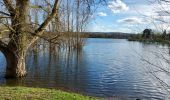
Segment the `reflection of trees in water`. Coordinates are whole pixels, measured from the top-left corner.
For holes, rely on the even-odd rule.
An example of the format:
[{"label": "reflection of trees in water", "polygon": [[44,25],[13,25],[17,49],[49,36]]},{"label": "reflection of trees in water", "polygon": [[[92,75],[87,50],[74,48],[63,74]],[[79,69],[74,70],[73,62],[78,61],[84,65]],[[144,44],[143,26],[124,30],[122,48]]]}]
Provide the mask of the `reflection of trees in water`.
[{"label": "reflection of trees in water", "polygon": [[[83,51],[81,48],[80,50],[72,49],[60,48],[56,45],[54,44],[50,44],[42,40],[38,40],[40,41],[37,43],[32,47],[30,49],[27,53],[27,67],[28,73],[26,77],[18,80],[19,79],[10,79],[5,81],[7,81],[6,83],[7,85],[20,86],[47,87],[62,87],[77,91],[81,90],[85,90],[85,85],[86,87],[88,83],[86,79],[88,78],[85,78],[88,75],[83,76],[81,75],[82,67],[84,72],[83,75],[85,74],[89,74],[85,71],[86,69],[86,64],[84,64],[82,63],[85,58],[84,59]],[[83,77],[84,79],[82,80]]]},{"label": "reflection of trees in water", "polygon": [[[15,80],[16,84],[21,84],[20,83],[28,85],[26,86],[31,86],[56,87],[60,87],[60,86],[68,88],[73,88],[71,89],[78,88],[80,85],[87,84],[86,80],[81,80],[81,74],[80,70],[81,68],[85,69],[85,64],[82,63],[84,59],[83,52],[82,50],[76,50],[70,49],[58,48],[56,45],[50,44],[43,45],[45,44],[37,46],[38,48],[39,49],[32,48],[33,50],[30,50],[28,53],[27,59],[28,73],[29,73],[25,80],[22,82],[20,81],[19,83],[16,81]],[[38,50],[38,52],[33,51],[36,50]],[[80,90],[84,90],[86,89],[82,89]]]}]

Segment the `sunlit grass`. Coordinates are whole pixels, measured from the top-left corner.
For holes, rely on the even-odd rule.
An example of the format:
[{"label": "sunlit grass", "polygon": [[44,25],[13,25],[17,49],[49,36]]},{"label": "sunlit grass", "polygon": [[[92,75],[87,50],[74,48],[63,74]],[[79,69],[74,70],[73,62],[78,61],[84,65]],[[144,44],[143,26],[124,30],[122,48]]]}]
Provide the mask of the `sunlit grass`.
[{"label": "sunlit grass", "polygon": [[79,94],[73,93],[64,92],[60,90],[49,89],[37,88],[20,87],[0,87],[0,100],[96,100],[96,99],[91,97],[85,96]]}]

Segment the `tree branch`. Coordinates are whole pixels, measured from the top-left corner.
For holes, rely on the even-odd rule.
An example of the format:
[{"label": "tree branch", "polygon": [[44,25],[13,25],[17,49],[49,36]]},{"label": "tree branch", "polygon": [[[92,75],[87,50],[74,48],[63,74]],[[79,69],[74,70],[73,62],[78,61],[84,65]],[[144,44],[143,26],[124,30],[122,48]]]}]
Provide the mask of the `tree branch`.
[{"label": "tree branch", "polygon": [[35,32],[35,34],[40,35],[42,35],[44,31],[50,22],[57,14],[59,2],[59,0],[55,0],[55,3],[51,13],[40,26]]},{"label": "tree branch", "polygon": [[12,18],[10,17],[0,16],[0,19],[8,18]]},{"label": "tree branch", "polygon": [[167,3],[170,3],[170,1],[168,0],[159,0]]},{"label": "tree branch", "polygon": [[9,16],[11,15],[2,11],[0,11],[1,14],[8,16]]},{"label": "tree branch", "polygon": [[47,17],[45,20],[40,26],[37,30],[36,29],[34,33],[31,34],[34,36],[30,43],[29,42],[29,46],[33,44],[36,40],[42,36],[44,31],[53,18],[57,15],[59,4],[59,0],[55,0],[54,6],[50,15],[48,16]]},{"label": "tree branch", "polygon": [[40,5],[33,5],[35,6],[30,6],[31,8],[36,9],[37,9],[37,8],[42,10],[48,13],[51,13],[48,11]]},{"label": "tree branch", "polygon": [[7,9],[10,14],[11,15],[15,14],[15,10],[12,5],[12,1],[10,0],[3,0],[4,3]]}]

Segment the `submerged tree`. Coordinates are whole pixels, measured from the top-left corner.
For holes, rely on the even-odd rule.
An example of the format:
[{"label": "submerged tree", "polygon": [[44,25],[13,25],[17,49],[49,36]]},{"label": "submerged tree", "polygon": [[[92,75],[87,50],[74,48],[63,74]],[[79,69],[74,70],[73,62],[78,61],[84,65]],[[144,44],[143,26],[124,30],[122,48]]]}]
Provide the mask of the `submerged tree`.
[{"label": "submerged tree", "polygon": [[[61,31],[58,26],[61,26],[56,24],[61,24],[57,21],[59,21],[59,17],[62,15],[60,10],[60,4],[63,4],[64,2],[68,2],[68,0],[41,0],[44,2],[39,2],[42,4],[34,5],[33,4],[34,0],[0,0],[1,7],[0,12],[0,19],[1,23],[0,24],[3,25],[8,32],[7,33],[5,29],[3,32],[9,35],[6,37],[8,37],[7,41],[0,40],[0,49],[4,55],[5,55],[7,64],[6,71],[6,77],[22,77],[26,75],[26,68],[25,63],[27,50],[31,47],[31,45],[35,43],[39,38],[43,38],[43,35],[45,30],[51,22],[57,22],[55,23],[56,27],[53,30]],[[80,4],[86,4],[89,10],[93,8],[91,6],[98,4],[102,1],[106,1],[104,0],[77,0],[83,2]],[[39,16],[43,15],[43,12],[48,13],[43,17],[38,18],[41,22],[40,24],[37,20],[37,14],[33,19],[32,13],[32,9],[33,9],[37,8],[41,10],[40,11]],[[69,14],[66,18],[65,16],[62,18],[70,19],[71,17],[70,16],[75,12],[70,12],[72,9],[69,10],[69,5],[66,10],[68,10]],[[70,26],[68,25],[73,24],[71,20],[70,20],[67,27],[68,31],[74,26]],[[79,17],[80,20],[81,16],[82,15],[78,15]],[[37,1],[36,4],[38,3]],[[34,19],[36,20],[31,20]]]},{"label": "submerged tree", "polygon": [[6,73],[6,77],[22,77],[26,75],[25,63],[26,53],[28,49],[43,33],[45,29],[53,18],[57,15],[57,11],[59,2],[59,0],[55,0],[53,8],[51,12],[44,21],[37,29],[33,30],[31,29],[32,27],[31,22],[30,24],[29,19],[30,1],[28,0],[3,0],[3,4],[4,4],[6,9],[3,11],[1,11],[1,16],[2,14],[7,18],[9,18],[6,20],[10,21],[7,26],[10,31],[9,36],[9,42],[7,43],[0,41],[0,49],[4,55],[5,55],[7,64]]}]

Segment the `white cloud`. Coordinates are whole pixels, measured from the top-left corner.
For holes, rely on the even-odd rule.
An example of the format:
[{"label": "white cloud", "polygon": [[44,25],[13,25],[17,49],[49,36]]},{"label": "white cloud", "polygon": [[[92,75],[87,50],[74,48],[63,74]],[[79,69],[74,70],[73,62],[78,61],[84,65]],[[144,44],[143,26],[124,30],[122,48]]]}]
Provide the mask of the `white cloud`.
[{"label": "white cloud", "polygon": [[140,5],[134,5],[132,6],[130,11],[126,13],[133,14],[137,14],[141,16],[151,16],[155,15],[155,7],[158,5],[153,4],[151,5],[144,4]]},{"label": "white cloud", "polygon": [[127,18],[121,19],[116,22],[122,23],[133,24],[143,24],[144,22],[145,21],[141,18],[135,17],[129,17]]},{"label": "white cloud", "polygon": [[126,11],[130,9],[129,8],[125,3],[120,0],[115,0],[110,2],[109,1],[108,8],[114,13],[118,13],[122,11]]},{"label": "white cloud", "polygon": [[151,16],[149,17],[157,16],[161,16],[159,15],[164,16],[170,16],[170,14],[166,13],[169,12],[170,12],[170,5],[164,4],[152,3],[154,4],[136,4],[130,7],[132,8],[130,10],[125,13],[128,14],[137,14],[141,16],[149,16],[147,17]]},{"label": "white cloud", "polygon": [[98,15],[99,16],[107,16],[107,14],[103,12],[99,12]]},{"label": "white cloud", "polygon": [[[166,13],[169,12],[170,12],[170,5],[164,4],[161,5],[157,3],[156,2],[151,4],[151,3],[146,0],[145,0],[146,2],[141,1],[143,0],[139,0],[139,2],[143,2],[138,4],[138,0],[134,0],[129,1],[125,0],[110,0],[109,4],[108,5],[108,9],[112,11],[112,13],[119,13],[119,16],[115,16],[113,17],[108,15],[112,15],[109,13],[106,14],[107,18],[109,18],[113,21],[108,22],[108,24],[104,24],[107,22],[105,22],[91,26],[89,29],[93,31],[98,31],[103,32],[108,31],[106,32],[112,31],[129,32],[133,32],[135,29],[135,32],[140,32],[144,30],[142,29],[148,28],[161,30],[159,29],[165,29],[170,30],[170,13]],[[105,11],[104,12],[100,12],[96,14],[99,16],[105,16]],[[114,21],[114,25],[118,25],[117,27],[112,25],[113,24],[112,22]],[[117,20],[120,16],[122,19]],[[134,4],[130,3],[128,2],[135,2]],[[122,1],[126,1],[126,3],[124,2]],[[165,21],[166,23],[162,22]],[[110,18],[112,17],[113,19]],[[123,16],[124,18],[122,18]],[[117,21],[116,23],[116,19]],[[124,17],[125,16],[127,17]]]}]

